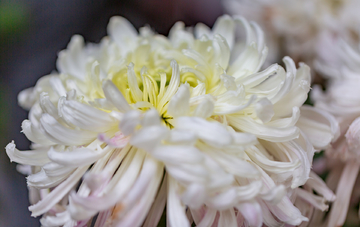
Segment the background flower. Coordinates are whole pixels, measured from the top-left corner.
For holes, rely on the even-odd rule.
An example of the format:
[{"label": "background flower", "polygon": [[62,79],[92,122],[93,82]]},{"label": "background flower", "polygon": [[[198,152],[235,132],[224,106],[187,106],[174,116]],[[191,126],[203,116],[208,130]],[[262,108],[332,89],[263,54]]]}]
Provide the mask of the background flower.
[{"label": "background flower", "polygon": [[356,0],[307,0],[303,1],[289,0],[257,0],[253,1],[245,0],[224,0],[224,8],[231,14],[240,14],[259,23],[265,29],[268,36],[270,52],[270,60],[275,61],[279,59],[284,55],[289,55],[297,61],[303,61],[312,66],[314,58],[320,58],[333,64],[337,64],[338,60],[332,51],[335,41],[339,36],[349,41],[358,41],[358,25],[360,21],[360,17],[357,12],[360,6],[360,2]]},{"label": "background flower", "polygon": [[[328,186],[335,191],[339,199],[332,205],[330,213],[326,221],[328,226],[337,225],[343,225],[346,217],[350,225],[359,225],[359,219],[357,215],[354,219],[354,211],[357,209],[359,201],[359,191],[356,181],[358,179],[359,164],[358,145],[359,137],[358,133],[359,127],[359,114],[360,116],[359,103],[358,86],[360,81],[359,72],[359,65],[360,53],[358,49],[353,47],[342,40],[338,39],[334,51],[340,60],[337,65],[330,64],[321,60],[317,61],[317,69],[329,78],[325,93],[319,86],[314,86],[313,98],[317,107],[325,110],[334,115],[339,123],[341,131],[340,137],[330,148],[326,149],[325,156],[315,164],[315,168],[320,173],[330,171],[326,179]],[[313,222],[318,223],[323,222],[322,215],[318,215],[318,218]]]}]

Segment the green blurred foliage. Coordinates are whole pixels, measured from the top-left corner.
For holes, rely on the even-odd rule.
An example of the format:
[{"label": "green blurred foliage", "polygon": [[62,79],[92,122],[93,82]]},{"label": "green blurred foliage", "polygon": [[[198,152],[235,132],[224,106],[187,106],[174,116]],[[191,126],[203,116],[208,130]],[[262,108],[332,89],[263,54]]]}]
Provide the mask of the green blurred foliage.
[{"label": "green blurred foliage", "polygon": [[21,30],[25,28],[26,20],[28,14],[25,6],[21,4],[17,3],[9,2],[2,2],[4,3],[0,3],[0,33],[3,37],[5,36],[6,37],[14,35],[20,32],[21,32]]}]

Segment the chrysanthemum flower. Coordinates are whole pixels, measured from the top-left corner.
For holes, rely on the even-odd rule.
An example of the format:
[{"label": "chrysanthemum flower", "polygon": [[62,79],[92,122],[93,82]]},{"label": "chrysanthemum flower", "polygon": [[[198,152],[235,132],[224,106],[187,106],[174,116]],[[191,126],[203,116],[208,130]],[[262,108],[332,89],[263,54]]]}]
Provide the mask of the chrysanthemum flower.
[{"label": "chrysanthemum flower", "polygon": [[265,28],[270,51],[270,59],[275,60],[279,59],[284,53],[298,60],[304,61],[308,64],[312,65],[312,61],[316,58],[321,58],[334,64],[338,62],[335,54],[330,53],[337,37],[342,37],[348,40],[359,40],[358,25],[360,22],[360,16],[358,12],[360,5],[359,0],[304,0],[300,1],[294,0],[226,0],[224,3],[225,8],[229,14],[240,14],[252,19]]},{"label": "chrysanthemum flower", "polygon": [[[360,164],[360,136],[359,132],[360,128],[360,95],[359,91],[360,79],[360,50],[352,47],[342,40],[338,40],[337,44],[334,48],[336,54],[340,61],[338,64],[342,67],[334,67],[334,65],[318,61],[316,65],[321,72],[328,78],[328,82],[326,92],[323,92],[321,88],[316,86],[314,87],[313,96],[317,107],[327,111],[335,116],[339,122],[341,135],[337,141],[333,143],[332,147],[328,148],[325,153],[326,157],[317,161],[315,168],[322,172],[329,171],[329,173],[326,181],[330,188],[336,191],[337,199],[332,206],[327,219],[327,226],[343,226],[349,210],[349,221],[352,221],[354,226],[360,223],[359,217],[351,218],[354,209],[352,208],[358,205],[360,196],[359,185],[355,187],[356,179],[359,183],[360,179],[358,175]],[[322,215],[319,215],[317,222],[323,222]]]},{"label": "chrysanthemum flower", "polygon": [[[168,225],[175,227],[190,226],[193,222],[198,226],[278,226],[284,223],[295,225],[308,220],[292,202],[297,198],[322,209],[326,206],[320,195],[327,196],[317,178],[311,186],[318,194],[297,188],[308,181],[314,151],[327,146],[335,135],[336,126],[333,119],[315,108],[303,105],[310,88],[309,68],[303,63],[298,69],[289,57],[283,58],[287,69],[275,64],[259,72],[267,53],[262,30],[254,23],[248,23],[244,18],[224,16],[217,20],[212,30],[201,24],[189,29],[179,22],[171,30],[168,38],[154,33],[147,27],[141,28],[139,35],[128,21],[120,17],[112,17],[108,27],[109,37],[105,37],[100,44],[85,44],[81,36],[73,36],[66,50],[60,51],[57,63],[58,72],[40,78],[35,87],[24,90],[19,96],[20,106],[30,109],[29,118],[22,123],[23,132],[33,142],[31,151],[18,151],[13,142],[7,145],[6,151],[12,161],[32,166],[31,173],[27,178],[32,206],[28,207],[34,216],[43,215],[41,222],[43,226],[83,226],[94,221],[96,226],[156,226],[165,208]],[[247,35],[246,41],[238,40],[234,32],[244,27]]]}]

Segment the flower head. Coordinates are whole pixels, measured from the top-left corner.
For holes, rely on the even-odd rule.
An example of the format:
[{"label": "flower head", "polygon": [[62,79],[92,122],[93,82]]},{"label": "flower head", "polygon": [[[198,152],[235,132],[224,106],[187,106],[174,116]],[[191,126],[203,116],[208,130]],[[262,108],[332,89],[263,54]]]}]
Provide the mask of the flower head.
[{"label": "flower head", "polygon": [[[199,226],[259,226],[285,223],[296,225],[307,220],[292,203],[296,196],[305,198],[313,192],[296,193],[295,189],[305,183],[309,177],[314,150],[326,147],[332,139],[336,130],[332,118],[312,107],[302,106],[310,88],[309,68],[303,63],[298,69],[289,57],[283,58],[287,69],[275,64],[259,72],[267,53],[262,30],[254,23],[250,23],[240,17],[219,17],[212,30],[201,23],[194,27],[193,33],[180,22],[175,24],[168,37],[156,34],[147,27],[141,28],[139,34],[128,21],[120,17],[112,17],[108,27],[109,37],[105,37],[100,44],[85,44],[81,36],[73,36],[66,50],[60,51],[57,63],[58,72],[42,77],[35,86],[20,93],[19,101],[22,106],[30,109],[29,118],[22,123],[23,132],[33,143],[31,151],[18,151],[12,142],[5,148],[12,161],[32,166],[32,173],[27,177],[28,185],[33,193],[39,193],[40,200],[29,208],[33,216],[43,215],[41,222],[43,226],[84,226],[98,213],[95,225],[140,226],[156,226],[166,205],[168,223],[172,226],[189,226],[193,221]],[[235,36],[236,30],[244,28],[248,38],[244,42]],[[325,196],[322,190],[318,190],[319,194]],[[311,204],[319,203],[312,199]]]},{"label": "flower head", "polygon": [[[360,83],[360,51],[342,40],[338,39],[334,48],[335,55],[339,60],[338,64],[334,65],[321,59],[317,61],[316,65],[319,71],[323,73],[328,79],[327,88],[325,92],[318,86],[314,86],[313,98],[315,101],[315,106],[328,112],[334,115],[339,123],[340,129],[340,134],[337,140],[325,151],[326,157],[317,162],[316,166],[320,166],[322,161],[326,163],[318,171],[330,171],[326,180],[330,188],[336,192],[337,199],[332,206],[327,219],[323,219],[322,215],[314,222],[318,226],[320,222],[329,226],[339,226],[344,225],[347,215],[351,216],[355,209],[351,209],[352,206],[357,206],[359,195],[358,185],[359,179],[358,174],[360,166],[359,145],[359,121],[360,112],[359,105],[360,103],[358,87]],[[358,216],[347,219],[353,222],[349,225],[359,225],[360,221]]]}]

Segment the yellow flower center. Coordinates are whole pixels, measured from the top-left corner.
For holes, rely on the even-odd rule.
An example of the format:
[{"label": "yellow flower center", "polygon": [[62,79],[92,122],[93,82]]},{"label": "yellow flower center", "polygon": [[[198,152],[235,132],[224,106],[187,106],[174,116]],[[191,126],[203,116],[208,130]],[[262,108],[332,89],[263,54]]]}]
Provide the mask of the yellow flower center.
[{"label": "yellow flower center", "polygon": [[[157,51],[151,51],[149,45],[145,45],[141,45],[133,52],[128,54],[126,58],[126,62],[121,70],[116,72],[112,77],[112,81],[122,93],[129,104],[133,104],[138,109],[144,111],[148,110],[149,108],[153,108],[157,109],[165,124],[171,126],[167,120],[173,117],[166,113],[169,99],[164,99],[165,92],[168,90],[168,86],[173,75],[171,64],[171,60],[164,57]],[[180,72],[180,84],[187,83],[192,87],[196,87],[198,84],[198,79],[194,73],[188,72]]]}]

